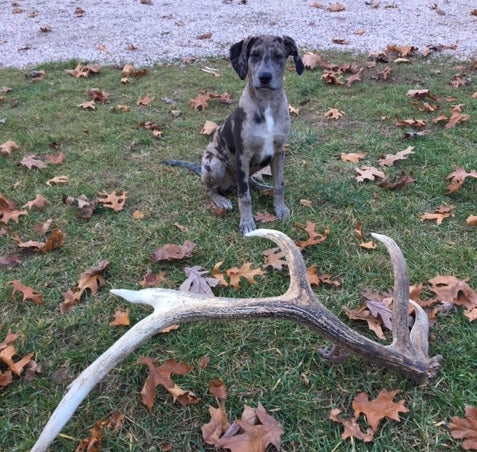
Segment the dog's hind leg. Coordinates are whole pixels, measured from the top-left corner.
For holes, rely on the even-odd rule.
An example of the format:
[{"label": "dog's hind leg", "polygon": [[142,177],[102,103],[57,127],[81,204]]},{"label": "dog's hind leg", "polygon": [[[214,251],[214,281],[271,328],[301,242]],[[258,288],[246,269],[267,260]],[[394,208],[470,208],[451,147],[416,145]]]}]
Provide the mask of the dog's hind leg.
[{"label": "dog's hind leg", "polygon": [[216,152],[206,151],[203,156],[201,167],[201,179],[206,189],[206,193],[209,198],[217,207],[225,209],[232,209],[232,202],[222,193],[226,193],[233,188],[235,184],[227,170],[226,164],[225,163]]}]

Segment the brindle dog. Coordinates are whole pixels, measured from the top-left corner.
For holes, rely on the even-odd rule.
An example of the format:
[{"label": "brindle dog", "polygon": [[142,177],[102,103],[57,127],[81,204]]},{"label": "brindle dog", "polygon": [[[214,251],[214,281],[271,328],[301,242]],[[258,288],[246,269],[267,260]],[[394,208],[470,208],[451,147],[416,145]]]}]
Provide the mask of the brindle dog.
[{"label": "brindle dog", "polygon": [[208,196],[219,208],[232,209],[232,203],[225,195],[237,186],[240,215],[240,231],[245,234],[256,228],[253,216],[250,192],[250,176],[270,163],[272,173],[275,215],[281,219],[289,216],[290,212],[284,201],[284,144],[290,129],[290,122],[287,99],[283,87],[283,81],[287,58],[293,56],[297,74],[302,74],[304,67],[294,40],[287,36],[252,36],[231,46],[230,59],[232,66],[243,81],[248,75],[248,81],[240,99],[238,107],[215,133],[203,156],[200,170],[183,162],[169,161],[165,163],[188,166],[200,174]]}]

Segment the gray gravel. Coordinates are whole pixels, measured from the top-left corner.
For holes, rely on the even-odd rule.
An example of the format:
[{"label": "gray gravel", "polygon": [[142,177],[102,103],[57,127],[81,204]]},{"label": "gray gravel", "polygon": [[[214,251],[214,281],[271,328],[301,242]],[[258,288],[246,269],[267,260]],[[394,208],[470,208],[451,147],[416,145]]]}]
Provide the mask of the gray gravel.
[{"label": "gray gravel", "polygon": [[[291,0],[185,0],[150,0],[150,4],[135,0],[0,0],[0,65],[24,68],[50,61],[60,61],[74,58],[82,61],[120,64],[128,62],[140,66],[180,58],[226,55],[231,44],[251,34],[286,34],[292,36],[303,49],[318,50],[333,48],[358,50],[367,52],[384,50],[388,44],[413,45],[421,49],[428,45],[457,45],[457,50],[447,52],[459,58],[477,58],[477,16],[470,13],[477,8],[477,0],[335,0],[346,8],[340,12],[329,12],[329,7],[335,1]],[[347,40],[347,45],[333,45],[332,38]]]}]

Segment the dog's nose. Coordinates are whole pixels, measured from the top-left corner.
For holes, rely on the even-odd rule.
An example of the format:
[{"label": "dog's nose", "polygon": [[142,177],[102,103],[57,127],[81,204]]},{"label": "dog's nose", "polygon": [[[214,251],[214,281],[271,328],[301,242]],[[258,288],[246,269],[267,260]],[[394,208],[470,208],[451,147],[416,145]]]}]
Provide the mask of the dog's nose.
[{"label": "dog's nose", "polygon": [[259,74],[259,80],[262,85],[269,85],[272,79],[272,74],[269,72],[263,72]]}]

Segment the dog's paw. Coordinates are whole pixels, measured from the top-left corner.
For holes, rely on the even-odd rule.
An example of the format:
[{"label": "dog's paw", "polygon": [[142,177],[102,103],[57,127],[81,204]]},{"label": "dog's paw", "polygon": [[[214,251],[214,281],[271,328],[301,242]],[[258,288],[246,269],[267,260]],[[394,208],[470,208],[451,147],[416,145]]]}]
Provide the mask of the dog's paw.
[{"label": "dog's paw", "polygon": [[253,218],[241,218],[240,222],[239,229],[242,234],[246,234],[255,230],[256,228],[255,222],[254,222]]},{"label": "dog's paw", "polygon": [[289,216],[290,216],[290,209],[284,205],[280,205],[282,206],[276,206],[275,209],[275,214],[278,219],[283,219]]},{"label": "dog's paw", "polygon": [[227,198],[218,194],[214,194],[216,195],[210,196],[211,201],[220,209],[222,209],[231,210],[233,207],[232,202]]}]

